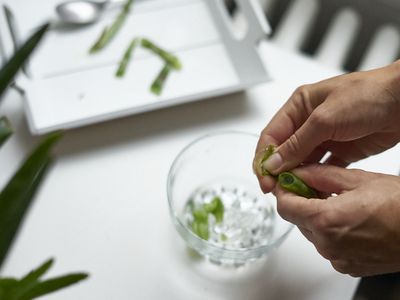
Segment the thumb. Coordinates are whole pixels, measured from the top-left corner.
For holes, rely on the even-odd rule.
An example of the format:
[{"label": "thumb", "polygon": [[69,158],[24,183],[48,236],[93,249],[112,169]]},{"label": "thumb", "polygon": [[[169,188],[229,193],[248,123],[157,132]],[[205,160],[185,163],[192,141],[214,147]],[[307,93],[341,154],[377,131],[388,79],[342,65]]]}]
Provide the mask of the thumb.
[{"label": "thumb", "polygon": [[349,191],[357,188],[364,180],[370,180],[368,174],[370,173],[356,169],[347,169],[331,165],[321,164],[312,164],[297,168],[292,171],[295,175],[302,179],[306,184],[320,192],[331,194],[333,193],[340,194],[344,191]]},{"label": "thumb", "polygon": [[275,153],[267,160],[263,163],[263,167],[272,174],[276,174],[293,169],[302,163],[313,151],[316,148],[325,141],[328,140],[331,135],[332,128],[326,120],[327,118],[322,114],[315,110],[300,128],[278,147]]}]

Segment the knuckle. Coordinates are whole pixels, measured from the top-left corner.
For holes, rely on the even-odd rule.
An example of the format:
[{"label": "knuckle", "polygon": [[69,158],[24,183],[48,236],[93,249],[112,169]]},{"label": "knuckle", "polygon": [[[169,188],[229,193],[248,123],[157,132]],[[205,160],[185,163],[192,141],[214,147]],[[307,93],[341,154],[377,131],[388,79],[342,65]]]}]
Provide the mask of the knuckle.
[{"label": "knuckle", "polygon": [[317,215],[312,219],[312,225],[315,231],[319,233],[324,235],[328,230],[330,228],[331,222],[331,217],[326,213],[321,213]]},{"label": "knuckle", "polygon": [[297,88],[294,92],[291,98],[292,103],[294,107],[300,107],[304,108],[307,112],[311,113],[313,110],[313,106],[311,102],[311,89],[312,91],[311,84],[310,84],[306,85],[303,85]]},{"label": "knuckle", "polygon": [[292,153],[296,153],[300,152],[300,151],[302,147],[300,141],[297,134],[295,133],[291,135],[288,140],[288,143],[286,143],[287,148],[286,149],[287,152]]},{"label": "knuckle", "polygon": [[306,102],[308,102],[308,100],[310,97],[310,85],[308,84],[307,84],[299,86],[293,93],[294,97],[295,98],[293,98],[295,102],[298,102],[298,104],[303,104]]},{"label": "knuckle", "polygon": [[316,232],[326,238],[333,239],[335,236],[336,231],[335,230],[338,224],[338,217],[337,213],[333,210],[325,210],[315,215],[311,220],[311,225]]},{"label": "knuckle", "polygon": [[320,255],[326,259],[331,261],[334,260],[338,260],[340,257],[338,252],[332,247],[317,247],[317,250]]},{"label": "knuckle", "polygon": [[331,261],[331,264],[334,269],[338,272],[344,274],[354,273],[351,271],[350,264],[346,261]]},{"label": "knuckle", "polygon": [[365,181],[370,183],[371,181],[372,180],[381,178],[379,177],[381,176],[377,173],[374,173],[359,169],[353,169],[349,171],[352,171],[353,173],[353,177],[360,181],[361,180]]},{"label": "knuckle", "polygon": [[316,128],[320,128],[322,130],[330,127],[331,125],[331,120],[329,111],[328,111],[321,106],[319,108],[315,109],[312,113],[309,118],[309,121],[312,126]]},{"label": "knuckle", "polygon": [[360,169],[351,169],[350,172],[352,172],[354,177],[359,177],[363,178],[372,173],[370,173]]},{"label": "knuckle", "polygon": [[352,272],[348,273],[348,275],[354,278],[362,277],[363,275],[363,273],[361,272]]}]

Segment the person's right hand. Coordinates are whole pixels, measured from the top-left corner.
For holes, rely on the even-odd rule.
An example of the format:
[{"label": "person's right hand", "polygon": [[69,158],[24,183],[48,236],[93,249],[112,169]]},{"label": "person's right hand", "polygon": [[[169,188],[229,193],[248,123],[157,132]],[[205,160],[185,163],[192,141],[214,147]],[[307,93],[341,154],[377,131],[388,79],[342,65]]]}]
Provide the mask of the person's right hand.
[{"label": "person's right hand", "polygon": [[339,272],[357,277],[396,272],[400,272],[400,220],[399,216],[400,208],[400,177],[352,169],[348,169],[322,164],[311,164],[294,169],[293,172],[313,188],[330,196],[323,200],[314,198],[307,199],[286,191],[277,184],[274,190],[277,200],[277,209],[282,218],[298,226],[303,235],[312,243],[323,257],[329,260],[334,268]]},{"label": "person's right hand", "polygon": [[[277,174],[294,168],[303,163],[318,163],[327,152],[331,153],[326,163],[343,167],[368,156],[379,153],[397,144],[400,140],[400,61],[386,67],[366,72],[358,72],[336,77],[298,88],[286,103],[273,118],[263,131],[257,146],[256,154],[264,150],[268,145],[273,144],[278,146],[275,153],[262,166],[272,174]],[[263,192],[268,192],[272,190],[275,184],[271,177],[263,177],[257,173]]]}]

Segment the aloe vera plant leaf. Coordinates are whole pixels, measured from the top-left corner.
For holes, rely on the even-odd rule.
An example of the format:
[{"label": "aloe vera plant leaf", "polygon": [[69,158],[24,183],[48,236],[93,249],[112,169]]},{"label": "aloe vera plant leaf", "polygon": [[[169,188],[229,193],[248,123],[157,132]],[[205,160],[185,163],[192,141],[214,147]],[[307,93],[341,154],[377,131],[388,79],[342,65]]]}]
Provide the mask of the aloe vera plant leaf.
[{"label": "aloe vera plant leaf", "polygon": [[3,300],[12,300],[11,294],[12,294],[13,289],[17,288],[18,286],[18,280],[14,278],[0,278],[0,299]]},{"label": "aloe vera plant leaf", "polygon": [[49,259],[37,268],[31,271],[25,276],[21,279],[21,283],[25,283],[35,281],[39,279],[50,269],[54,262],[54,259]]},{"label": "aloe vera plant leaf", "polygon": [[[17,26],[14,14],[10,8],[5,4],[3,4],[3,8],[6,22],[7,22],[10,33],[11,38],[14,49],[13,49],[15,53],[17,51],[19,47],[20,41],[19,31],[17,30],[18,26]],[[21,67],[22,72],[26,75],[29,76],[26,64],[23,64]]]},{"label": "aloe vera plant leaf", "polygon": [[181,70],[182,66],[182,65],[178,57],[156,45],[155,43],[144,37],[141,41],[141,46],[151,51],[157,55],[164,60],[164,62],[174,69],[177,70]]},{"label": "aloe vera plant leaf", "polygon": [[119,14],[112,24],[104,29],[99,37],[90,49],[89,51],[90,53],[94,53],[99,51],[103,49],[116,35],[121,28],[126,19],[129,14],[131,7],[133,3],[133,0],[127,0],[124,6]]},{"label": "aloe vera plant leaf", "polygon": [[11,125],[9,121],[6,117],[0,117],[0,146],[6,142],[8,138],[12,135],[13,131],[11,127]]},{"label": "aloe vera plant leaf", "polygon": [[125,52],[119,64],[116,74],[117,77],[122,77],[125,75],[126,69],[131,59],[132,53],[135,48],[136,48],[138,43],[139,43],[139,39],[135,38],[130,44],[126,51]]},{"label": "aloe vera plant leaf", "polygon": [[13,46],[13,50],[15,53],[18,49],[17,48],[20,41],[19,42],[19,37],[15,29],[15,18],[13,13],[11,9],[5,4],[3,4],[3,8],[4,14],[6,18],[5,19],[7,23],[8,27],[10,31],[10,35],[12,42]]},{"label": "aloe vera plant leaf", "polygon": [[150,88],[151,92],[156,95],[158,96],[161,95],[163,88],[168,77],[171,71],[171,68],[169,64],[165,64],[165,65],[161,70],[157,76],[154,80]]},{"label": "aloe vera plant leaf", "polygon": [[13,80],[19,69],[22,67],[33,51],[37,46],[43,37],[49,26],[49,24],[46,24],[41,27],[24,43],[7,63],[1,68],[0,73],[0,99],[6,89]]},{"label": "aloe vera plant leaf", "polygon": [[36,269],[31,271],[25,276],[21,279],[16,281],[14,285],[8,285],[4,290],[5,294],[7,295],[7,299],[12,300],[19,300],[21,296],[32,288],[39,283],[39,278],[46,273],[53,263],[53,260],[48,260],[43,264]]},{"label": "aloe vera plant leaf", "polygon": [[18,280],[14,278],[4,277],[6,278],[0,278],[0,288],[6,289],[11,288],[17,285],[18,284]]},{"label": "aloe vera plant leaf", "polygon": [[307,198],[314,198],[318,197],[317,192],[306,184],[298,177],[292,173],[290,172],[284,172],[279,174],[278,178],[278,182],[280,186],[284,189],[297,195],[300,196]]},{"label": "aloe vera plant leaf", "polygon": [[[2,265],[21,223],[34,195],[38,188],[40,183],[44,176],[46,171],[50,164],[50,158],[46,158],[35,174],[32,174],[32,177],[23,178],[21,177],[20,183],[17,183],[19,191],[13,191],[12,193],[8,193],[10,189],[6,187],[7,194],[12,194],[11,198],[0,196],[0,206],[2,209],[0,213],[0,266]],[[14,186],[13,189],[17,187],[14,182],[10,184]],[[11,201],[7,201],[7,199],[11,199]],[[22,184],[23,181],[26,184]]]},{"label": "aloe vera plant leaf", "polygon": [[50,279],[40,282],[36,284],[30,289],[20,296],[18,300],[28,300],[32,299],[54,292],[58,290],[69,286],[85,279],[89,276],[85,273],[76,273],[74,274],[70,274]]},{"label": "aloe vera plant leaf", "polygon": [[39,282],[40,277],[44,275],[49,269],[53,263],[53,259],[50,259],[35,269],[30,272],[25,276],[21,279],[16,282],[13,286],[9,286],[9,288],[5,290],[7,297],[11,300],[19,300],[22,295],[30,290],[36,286]]},{"label": "aloe vera plant leaf", "polygon": [[0,299],[14,300],[29,299],[33,299],[40,296],[51,293],[58,290],[78,282],[88,277],[88,274],[84,273],[69,274],[67,275],[61,276],[43,281],[39,281],[40,277],[46,273],[52,265],[54,261],[50,259],[35,269],[30,272],[20,280],[13,278],[0,278]]},{"label": "aloe vera plant leaf", "polygon": [[28,157],[7,184],[0,194],[0,268],[6,256],[6,255],[26,211],[29,206],[38,187],[51,161],[50,151],[53,146],[61,137],[61,133],[53,133],[45,138]]}]

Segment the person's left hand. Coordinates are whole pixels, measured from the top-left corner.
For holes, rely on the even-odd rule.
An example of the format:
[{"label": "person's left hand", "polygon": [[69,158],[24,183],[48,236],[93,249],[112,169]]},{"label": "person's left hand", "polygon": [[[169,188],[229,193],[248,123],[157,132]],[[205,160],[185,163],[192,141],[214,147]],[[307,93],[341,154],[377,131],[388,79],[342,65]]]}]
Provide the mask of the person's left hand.
[{"label": "person's left hand", "polygon": [[369,172],[353,169],[344,169],[336,166],[313,164],[292,170],[310,186],[326,195],[325,199],[306,199],[285,191],[277,185],[274,190],[278,202],[278,212],[285,219],[297,225],[305,237],[314,244],[318,252],[331,262],[332,266],[339,272],[357,277],[396,272],[400,271],[400,177]]}]

